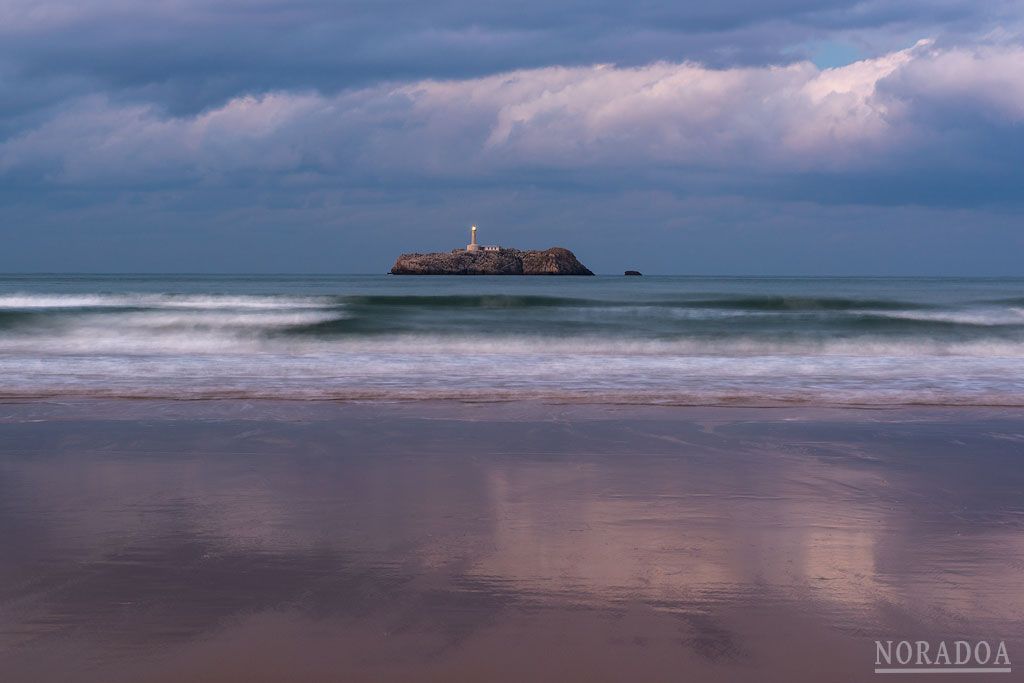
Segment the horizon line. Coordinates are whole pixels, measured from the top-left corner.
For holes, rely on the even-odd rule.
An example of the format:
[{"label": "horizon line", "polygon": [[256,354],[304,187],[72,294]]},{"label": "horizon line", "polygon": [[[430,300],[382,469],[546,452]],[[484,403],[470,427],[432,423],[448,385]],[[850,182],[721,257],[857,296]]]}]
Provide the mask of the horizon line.
[{"label": "horizon line", "polygon": [[[350,276],[365,277],[392,276],[387,272],[308,272],[286,271],[77,271],[0,271],[0,277],[57,275],[64,276],[252,276],[268,277],[289,276],[318,277],[341,277]],[[659,273],[642,273],[642,277],[722,278],[777,279],[847,278],[852,279],[925,279],[948,278],[997,279],[1024,279],[1024,273],[1014,274],[915,274],[899,273],[877,274],[811,274],[789,273],[764,274],[722,273]],[[472,279],[489,277],[504,279],[514,279],[518,277],[540,279],[572,278],[576,276],[488,275],[415,275],[394,277],[428,278],[455,277]],[[594,277],[628,277],[621,273],[597,272]]]}]

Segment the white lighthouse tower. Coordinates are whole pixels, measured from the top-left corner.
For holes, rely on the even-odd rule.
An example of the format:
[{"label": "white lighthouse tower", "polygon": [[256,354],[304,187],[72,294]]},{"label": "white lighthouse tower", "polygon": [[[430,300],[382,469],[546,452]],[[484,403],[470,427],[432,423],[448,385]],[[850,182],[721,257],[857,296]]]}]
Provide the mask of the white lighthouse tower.
[{"label": "white lighthouse tower", "polygon": [[[471,228],[471,239],[470,243],[466,245],[465,252],[498,252],[502,250],[502,247],[495,245],[479,245],[477,239],[477,226],[473,225]],[[456,249],[455,251],[460,251],[462,250]]]}]

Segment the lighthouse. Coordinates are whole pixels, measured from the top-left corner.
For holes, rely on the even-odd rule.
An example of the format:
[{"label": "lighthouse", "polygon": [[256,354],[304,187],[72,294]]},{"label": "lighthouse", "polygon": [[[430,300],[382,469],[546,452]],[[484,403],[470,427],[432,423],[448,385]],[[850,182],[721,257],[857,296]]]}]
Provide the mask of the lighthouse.
[{"label": "lighthouse", "polygon": [[[498,252],[502,250],[501,246],[493,245],[479,245],[477,239],[477,226],[473,225],[471,228],[471,239],[470,243],[466,245],[465,252]],[[456,249],[452,252],[461,252],[461,249]]]}]

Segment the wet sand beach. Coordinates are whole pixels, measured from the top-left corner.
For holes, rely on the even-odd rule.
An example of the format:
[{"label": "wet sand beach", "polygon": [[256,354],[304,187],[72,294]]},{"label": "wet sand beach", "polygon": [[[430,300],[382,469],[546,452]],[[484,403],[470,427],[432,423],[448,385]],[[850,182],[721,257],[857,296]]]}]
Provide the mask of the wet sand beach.
[{"label": "wet sand beach", "polygon": [[[10,401],[0,405],[0,675],[4,681],[520,681],[875,681],[875,639],[1006,640],[1011,659],[1024,655],[1024,417],[1019,409],[951,408],[850,409],[552,405],[537,403],[218,401]],[[1015,672],[986,679],[1016,680]]]}]

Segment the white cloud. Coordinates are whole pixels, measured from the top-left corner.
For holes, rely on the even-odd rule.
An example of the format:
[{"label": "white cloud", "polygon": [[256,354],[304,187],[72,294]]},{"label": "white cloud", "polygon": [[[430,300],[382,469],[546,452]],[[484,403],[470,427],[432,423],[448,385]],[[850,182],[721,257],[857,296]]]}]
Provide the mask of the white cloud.
[{"label": "white cloud", "polygon": [[1024,120],[1024,47],[1017,45],[1002,46],[983,46],[943,51],[931,50],[926,58],[911,60],[898,74],[891,85],[893,92],[907,99],[912,98],[936,105],[966,106],[980,114],[1005,123],[1018,123]]},{"label": "white cloud", "polygon": [[541,167],[562,169],[672,167],[744,172],[802,172],[820,170],[864,170],[895,163],[923,140],[934,136],[935,117],[946,109],[966,106],[993,125],[1015,125],[1024,119],[1024,48],[1017,45],[940,49],[923,40],[912,48],[835,69],[821,70],[806,62],[782,67],[711,69],[696,63],[656,63],[635,69],[612,66],[538,68],[466,80],[424,81],[349,91],[331,97],[313,93],[275,92],[235,98],[218,108],[190,117],[169,117],[153,106],[119,104],[97,95],[77,100],[32,129],[0,144],[0,173],[38,172],[57,184],[82,184],[176,177],[200,180],[240,173],[284,174],[314,171],[327,175],[376,178],[386,183],[389,173],[458,178]]}]

